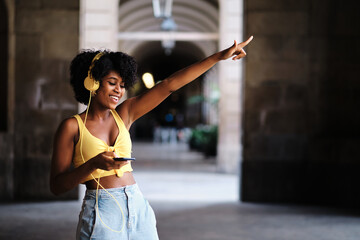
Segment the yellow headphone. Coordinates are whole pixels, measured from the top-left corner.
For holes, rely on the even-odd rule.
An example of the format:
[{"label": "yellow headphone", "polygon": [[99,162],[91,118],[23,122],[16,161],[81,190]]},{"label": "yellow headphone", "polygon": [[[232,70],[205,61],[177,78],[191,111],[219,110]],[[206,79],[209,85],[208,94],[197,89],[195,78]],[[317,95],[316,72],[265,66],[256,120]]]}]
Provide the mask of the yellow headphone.
[{"label": "yellow headphone", "polygon": [[104,52],[99,52],[93,59],[89,68],[88,72],[88,76],[85,78],[84,83],[85,88],[91,92],[93,95],[97,89],[98,89],[100,85],[99,81],[96,81],[93,77],[91,71],[94,66],[94,63],[101,58],[104,54]]}]

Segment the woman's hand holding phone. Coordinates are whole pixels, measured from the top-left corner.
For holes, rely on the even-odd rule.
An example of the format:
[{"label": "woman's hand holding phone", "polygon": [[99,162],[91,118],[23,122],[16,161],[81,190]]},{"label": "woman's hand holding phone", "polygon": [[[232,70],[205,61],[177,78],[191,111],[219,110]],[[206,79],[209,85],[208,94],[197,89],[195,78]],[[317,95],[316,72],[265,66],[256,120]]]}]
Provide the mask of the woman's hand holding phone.
[{"label": "woman's hand holding phone", "polygon": [[[116,153],[111,151],[107,151],[97,155],[97,156],[91,159],[93,167],[97,169],[102,169],[107,171],[115,169],[119,169],[130,162],[128,161],[132,159],[127,160],[126,158],[119,158],[116,154]],[[116,160],[118,159],[123,159],[121,160]]]}]

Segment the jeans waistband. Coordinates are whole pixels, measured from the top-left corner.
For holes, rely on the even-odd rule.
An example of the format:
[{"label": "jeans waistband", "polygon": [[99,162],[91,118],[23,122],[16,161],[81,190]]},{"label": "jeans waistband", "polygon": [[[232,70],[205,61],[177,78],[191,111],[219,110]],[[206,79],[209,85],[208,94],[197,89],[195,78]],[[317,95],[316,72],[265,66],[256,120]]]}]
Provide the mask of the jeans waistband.
[{"label": "jeans waistband", "polygon": [[117,188],[112,188],[106,189],[106,190],[99,187],[99,189],[97,190],[95,189],[88,189],[86,190],[84,199],[88,199],[87,200],[96,198],[96,192],[98,191],[98,197],[105,198],[112,198],[111,194],[112,195],[115,197],[126,197],[126,195],[130,193],[134,193],[139,191],[138,185],[135,182],[135,184]]}]

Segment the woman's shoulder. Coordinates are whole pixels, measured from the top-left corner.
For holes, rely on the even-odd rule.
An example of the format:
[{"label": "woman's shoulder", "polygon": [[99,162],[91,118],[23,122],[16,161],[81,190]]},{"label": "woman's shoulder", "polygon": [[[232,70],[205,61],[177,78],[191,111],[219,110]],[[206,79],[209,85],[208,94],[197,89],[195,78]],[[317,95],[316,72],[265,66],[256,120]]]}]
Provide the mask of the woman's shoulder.
[{"label": "woman's shoulder", "polygon": [[67,135],[76,136],[78,135],[78,132],[79,128],[77,119],[74,117],[70,117],[65,119],[60,123],[57,133],[63,135],[63,134]]},{"label": "woman's shoulder", "polygon": [[[63,120],[60,124],[56,132],[54,140],[54,148],[57,156],[59,157],[60,155],[70,153],[67,151],[73,151],[73,147],[75,147],[77,139],[78,139],[78,128],[77,123],[75,118],[71,117],[68,118]],[[63,161],[63,159],[60,160]]]}]

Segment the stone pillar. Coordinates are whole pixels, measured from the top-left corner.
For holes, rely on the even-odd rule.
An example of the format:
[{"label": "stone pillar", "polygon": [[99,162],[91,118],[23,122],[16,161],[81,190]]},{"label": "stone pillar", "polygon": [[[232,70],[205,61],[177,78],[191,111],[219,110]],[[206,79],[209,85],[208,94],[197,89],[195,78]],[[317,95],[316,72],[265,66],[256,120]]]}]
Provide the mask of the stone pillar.
[{"label": "stone pillar", "polygon": [[0,26],[1,50],[1,57],[0,61],[2,65],[2,69],[0,69],[0,75],[2,78],[1,84],[3,98],[1,115],[2,121],[0,132],[0,200],[12,200],[14,197],[14,146],[13,142],[14,136],[14,113],[13,115],[14,109],[14,73],[15,37],[14,29],[15,19],[15,8],[13,0],[6,0],[5,2],[0,4],[1,20]]},{"label": "stone pillar", "polygon": [[202,113],[205,118],[205,123],[209,125],[218,125],[219,121],[218,120],[218,109],[219,91],[218,74],[216,66],[207,72],[204,77],[203,84],[203,93],[204,97],[209,100],[203,103],[203,113]]},{"label": "stone pillar", "polygon": [[[217,163],[218,171],[222,172],[235,173],[239,172],[239,162],[241,159],[242,144],[241,146],[241,122],[242,76],[242,60],[239,62],[235,62],[230,59],[219,63],[219,84],[220,90],[219,113],[219,135],[218,144]],[[220,35],[219,40],[219,48],[222,49],[226,48],[232,45],[234,40],[241,41],[243,40],[241,23],[243,15],[242,1],[236,0],[219,0],[219,31]]]},{"label": "stone pillar", "polygon": [[[10,46],[10,51],[15,50],[10,56],[10,66],[15,72],[8,76],[14,81],[8,86],[14,90],[9,89],[11,96],[10,115],[14,120],[11,126],[13,130],[13,156],[14,195],[14,199],[18,200],[59,199],[50,192],[49,183],[51,159],[54,135],[59,124],[63,119],[73,115],[76,111],[76,104],[70,84],[68,70],[71,59],[76,54],[78,47],[78,33],[79,5],[78,1],[14,1],[14,36],[9,35],[13,41]],[[76,191],[71,191],[60,197],[70,199],[77,197]]]},{"label": "stone pillar", "polygon": [[[359,175],[360,115],[358,108],[360,104],[360,84],[358,80],[360,65],[358,58],[359,51],[354,48],[360,37],[360,28],[356,27],[359,19],[359,3],[349,1],[345,4],[341,4],[337,1],[298,1],[293,3],[282,1],[246,0],[246,31],[256,36],[249,48],[246,69],[246,76],[244,119],[244,158],[242,162],[242,190],[241,199],[245,201],[327,205],[333,205],[349,208],[358,208],[360,204],[360,190],[356,183],[360,181]],[[341,49],[337,55],[333,53],[340,45]]]},{"label": "stone pillar", "polygon": [[[108,0],[104,1],[92,0],[80,0],[80,26],[79,49],[108,49],[112,51],[117,51],[118,47],[117,35],[118,29],[118,16],[119,0]],[[82,200],[84,195],[85,189],[85,185],[79,184],[79,199]],[[79,112],[85,111],[86,106],[82,104],[78,104],[78,108]]]},{"label": "stone pillar", "polygon": [[[119,0],[109,0],[105,1],[91,0],[80,0],[80,18],[79,49],[108,49],[113,51],[117,51],[118,47],[117,35],[118,29],[118,16]],[[78,108],[80,112],[84,111],[87,106],[80,104]]]},{"label": "stone pillar", "polygon": [[79,45],[80,49],[85,49],[89,48],[96,49],[109,49],[115,52],[118,48],[117,34],[118,30],[118,14],[119,0],[108,0],[104,1],[92,0],[80,0],[80,41]]}]

